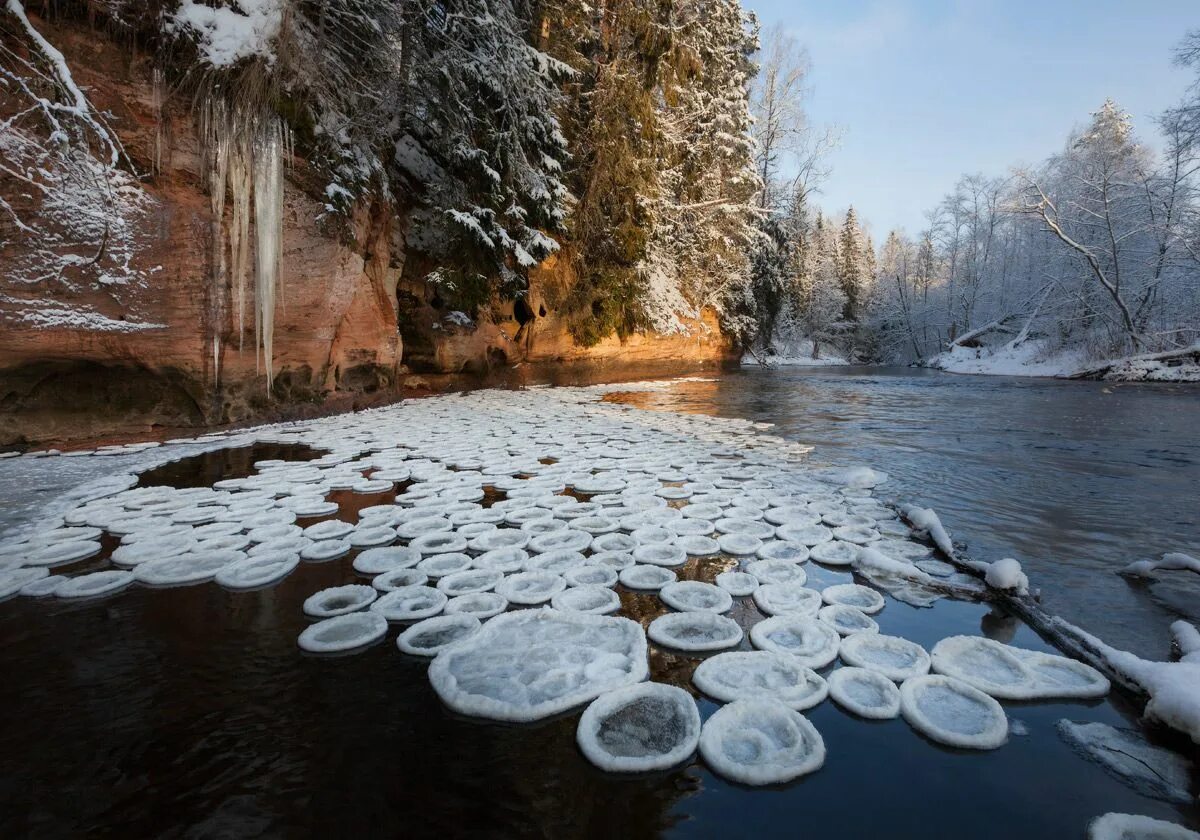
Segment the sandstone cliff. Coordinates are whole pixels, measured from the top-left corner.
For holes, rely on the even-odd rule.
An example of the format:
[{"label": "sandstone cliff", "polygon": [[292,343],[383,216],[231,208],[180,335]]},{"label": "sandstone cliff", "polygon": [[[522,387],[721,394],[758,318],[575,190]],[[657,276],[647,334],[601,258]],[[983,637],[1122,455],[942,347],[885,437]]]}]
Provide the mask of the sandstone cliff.
[{"label": "sandstone cliff", "polygon": [[[460,387],[478,382],[560,381],[575,376],[608,378],[689,370],[726,362],[732,351],[711,316],[685,325],[679,334],[609,338],[588,349],[577,345],[552,304],[573,281],[565,261],[552,259],[532,273],[528,295],[472,320],[447,311],[432,289],[405,273],[404,224],[389,209],[362,207],[348,224],[332,228],[320,221],[323,206],[306,191],[304,160],[293,160],[286,187],[281,272],[274,336],[275,385],[269,394],[251,328],[238,332],[229,284],[213,283],[213,220],[195,127],[186,103],[167,99],[153,81],[152,64],[91,29],[37,22],[66,56],[76,80],[104,112],[140,173],[145,199],[135,219],[126,267],[140,280],[121,284],[85,276],[28,277],[9,270],[32,244],[4,236],[13,246],[0,250],[0,445],[216,424],[343,408],[400,397],[414,388]],[[15,105],[0,96],[0,120]],[[0,178],[0,192],[14,189]]]}]

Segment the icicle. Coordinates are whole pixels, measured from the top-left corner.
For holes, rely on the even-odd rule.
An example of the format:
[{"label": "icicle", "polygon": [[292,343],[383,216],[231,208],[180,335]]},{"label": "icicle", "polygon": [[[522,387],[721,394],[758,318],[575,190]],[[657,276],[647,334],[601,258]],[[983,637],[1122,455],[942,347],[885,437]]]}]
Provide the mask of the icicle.
[{"label": "icicle", "polygon": [[233,207],[229,233],[231,261],[231,273],[236,299],[239,352],[244,348],[246,297],[246,283],[249,267],[249,242],[252,152],[244,131],[237,136],[232,146],[230,158],[230,189]]},{"label": "icicle", "polygon": [[162,174],[163,142],[163,105],[164,101],[163,82],[162,70],[155,66],[152,73],[153,90],[152,95],[152,104],[156,128],[153,154],[152,169],[155,176]]},{"label": "icicle", "polygon": [[219,384],[219,380],[220,370],[219,366],[220,362],[220,340],[218,335],[214,334],[212,339],[213,343],[214,378],[214,384]]},{"label": "icicle", "polygon": [[277,118],[262,121],[256,138],[253,161],[256,251],[256,331],[261,338],[268,393],[273,382],[273,333],[276,291],[282,234],[282,154],[285,141],[283,130]]}]

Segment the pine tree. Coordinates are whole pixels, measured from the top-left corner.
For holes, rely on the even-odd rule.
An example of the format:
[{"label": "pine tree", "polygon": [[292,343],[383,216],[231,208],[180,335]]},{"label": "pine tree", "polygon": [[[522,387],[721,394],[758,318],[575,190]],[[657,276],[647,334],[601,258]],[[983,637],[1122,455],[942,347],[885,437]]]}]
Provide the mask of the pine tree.
[{"label": "pine tree", "polygon": [[857,321],[862,313],[866,288],[866,275],[868,268],[866,264],[863,236],[852,205],[848,210],[842,226],[839,241],[838,274],[840,286],[845,298],[842,316],[844,321]]}]

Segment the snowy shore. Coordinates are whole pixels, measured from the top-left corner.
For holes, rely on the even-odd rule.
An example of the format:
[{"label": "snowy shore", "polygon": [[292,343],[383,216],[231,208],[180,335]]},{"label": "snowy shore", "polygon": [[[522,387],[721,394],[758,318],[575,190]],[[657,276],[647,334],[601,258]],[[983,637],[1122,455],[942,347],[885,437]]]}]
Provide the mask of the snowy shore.
[{"label": "snowy shore", "polygon": [[1064,351],[1048,351],[1043,342],[1029,341],[1015,347],[1006,345],[996,348],[971,348],[956,346],[926,361],[924,366],[953,373],[985,375],[1061,378],[1086,378],[1117,382],[1200,382],[1200,366],[1187,357],[1165,358],[1168,354],[1147,354],[1103,362],[1092,361],[1080,352]]}]

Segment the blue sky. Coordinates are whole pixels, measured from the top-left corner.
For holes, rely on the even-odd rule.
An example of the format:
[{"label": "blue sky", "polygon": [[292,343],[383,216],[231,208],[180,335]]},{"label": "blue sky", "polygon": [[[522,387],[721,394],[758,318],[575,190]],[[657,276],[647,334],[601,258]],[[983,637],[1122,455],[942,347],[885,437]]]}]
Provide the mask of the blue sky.
[{"label": "blue sky", "polygon": [[1160,142],[1152,117],[1174,103],[1186,89],[1190,74],[1171,64],[1171,51],[1187,30],[1200,27],[1200,1],[1192,0],[742,0],[767,25],[778,22],[808,49],[812,64],[808,110],[814,124],[837,123],[844,131],[841,145],[831,158],[833,173],[818,200],[827,210],[843,210],[851,203],[870,225],[877,240],[893,227],[902,226],[915,234],[924,224],[924,215],[965,173],[1006,174],[1012,165],[1037,162],[1061,148],[1068,133],[1110,96],[1132,115],[1140,136],[1152,147]]}]

